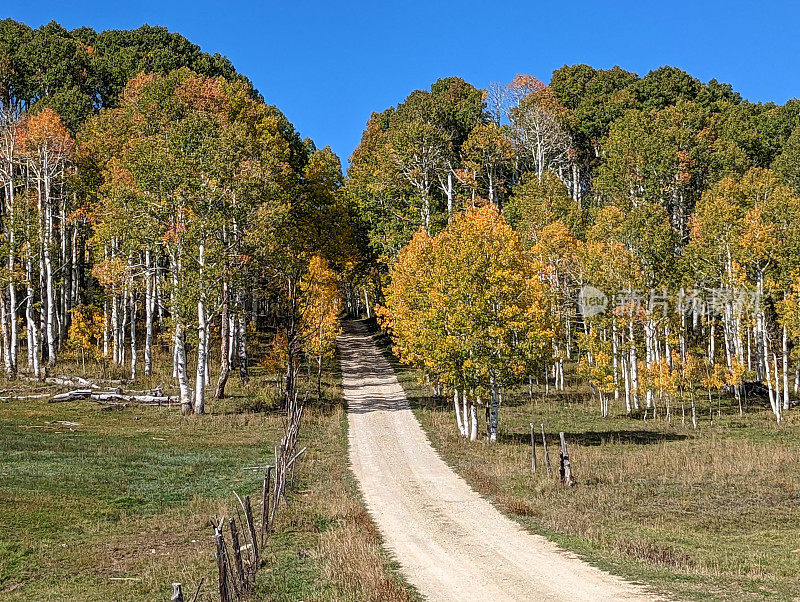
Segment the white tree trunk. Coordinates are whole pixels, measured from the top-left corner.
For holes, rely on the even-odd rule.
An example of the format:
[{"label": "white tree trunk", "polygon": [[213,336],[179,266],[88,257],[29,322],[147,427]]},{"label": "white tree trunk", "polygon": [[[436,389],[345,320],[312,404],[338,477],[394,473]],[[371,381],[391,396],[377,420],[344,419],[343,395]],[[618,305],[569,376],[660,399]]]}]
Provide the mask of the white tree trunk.
[{"label": "white tree trunk", "polygon": [[[448,215],[452,215],[453,209],[453,174],[452,169],[449,169],[447,177],[448,181],[446,193],[447,193],[447,205]],[[491,195],[490,198],[491,201]]]},{"label": "white tree trunk", "polygon": [[134,292],[132,289],[129,296],[130,302],[130,338],[131,358],[130,362],[131,380],[135,382],[137,375],[137,365],[136,332],[136,320],[137,314],[136,297]]},{"label": "white tree trunk", "polygon": [[[18,367],[17,364],[18,327],[17,308],[17,295],[15,283],[11,281],[8,286],[9,302],[9,310],[10,332],[11,343],[9,349],[12,374],[16,375]],[[13,247],[14,241],[13,231],[9,234],[11,251],[9,253],[8,265],[10,273],[13,273],[15,262]]]},{"label": "white tree trunk", "polygon": [[629,325],[630,342],[631,346],[630,351],[630,378],[631,396],[634,409],[639,410],[638,379],[638,369],[634,333],[633,318]]},{"label": "white tree trunk", "polygon": [[470,432],[470,422],[469,407],[467,397],[467,393],[466,389],[464,389],[461,396],[462,398],[462,407],[463,433],[464,437],[468,437]]},{"label": "white tree trunk", "polygon": [[790,410],[789,379],[788,377],[789,365],[788,339],[786,326],[784,324],[782,331],[782,350],[783,356],[782,360],[783,392],[783,410]]},{"label": "white tree trunk", "polygon": [[103,317],[104,321],[103,332],[103,356],[107,358],[109,354],[110,334],[110,319],[111,321],[109,306],[109,300],[107,294],[104,300],[104,310]]},{"label": "white tree trunk", "polygon": [[463,423],[461,415],[460,406],[459,393],[457,389],[454,392],[454,407],[458,429],[461,436],[466,436],[466,430]]},{"label": "white tree trunk", "polygon": [[32,284],[32,260],[29,249],[26,253],[26,314],[28,357],[28,366],[37,379],[41,378],[41,372],[39,360],[39,335],[34,310],[34,290]]},{"label": "white tree trunk", "polygon": [[185,346],[185,326],[181,317],[177,299],[179,283],[180,261],[180,252],[179,248],[172,258],[172,276],[173,290],[171,296],[171,312],[173,323],[174,367],[173,372],[178,383],[181,407],[183,415],[191,413],[193,399],[191,390],[189,386],[186,351]]},{"label": "white tree trunk", "polygon": [[119,315],[120,319],[120,323],[117,330],[118,337],[119,359],[119,365],[124,365],[126,352],[125,347],[125,331],[128,320],[128,305],[127,301],[128,295],[128,288],[126,284],[120,302],[122,311]]},{"label": "white tree trunk", "polygon": [[187,364],[186,351],[184,341],[184,334],[185,328],[176,313],[174,328],[175,364],[175,370],[179,387],[179,394],[183,414],[190,414],[192,407],[192,392],[189,386]]},{"label": "white tree trunk", "polygon": [[[615,401],[619,401],[619,364],[618,357],[619,353],[618,346],[618,338],[616,322],[612,316],[612,369],[613,373],[614,395]],[[630,409],[628,406],[628,413],[630,413]]]},{"label": "white tree trunk", "polygon": [[112,361],[116,364],[118,364],[120,360],[119,339],[118,333],[119,323],[118,295],[114,293],[112,297],[111,306],[111,334],[112,356]]},{"label": "white tree trunk", "polygon": [[[759,313],[758,321],[761,329],[762,344],[763,350],[764,374],[764,379],[768,388],[769,398],[772,409],[776,417],[777,422],[781,422],[781,407],[777,396],[777,392],[773,390],[772,377],[770,372],[769,359],[769,352],[768,343],[765,320],[763,313]],[[777,375],[777,366],[775,372]]]},{"label": "white tree trunk", "polygon": [[[56,307],[55,302],[54,273],[50,249],[52,242],[52,216],[50,206],[47,202],[45,212],[45,244],[43,248],[43,256],[45,271],[46,295],[46,337],[48,356],[48,365],[53,366],[56,361],[55,318]],[[49,199],[49,191],[46,194]]]},{"label": "white tree trunk", "polygon": [[155,298],[154,283],[154,276],[152,272],[151,257],[150,250],[146,250],[145,255],[146,272],[145,311],[145,325],[146,329],[145,336],[144,359],[144,373],[148,376],[152,374],[152,351],[153,329],[154,302]]},{"label": "white tree trunk", "polygon": [[229,311],[229,316],[228,335],[229,339],[228,346],[228,361],[232,367],[234,364],[234,359],[238,349],[238,321],[234,311]]},{"label": "white tree trunk", "polygon": [[[248,366],[247,343],[247,313],[241,302],[239,304],[241,308],[241,312],[238,317],[238,325],[237,334],[238,350],[237,350],[240,378],[245,381],[248,377]],[[239,295],[241,301],[241,292]]]},{"label": "white tree trunk", "polygon": [[490,400],[489,423],[487,428],[490,442],[494,443],[497,441],[498,425],[499,403],[497,386],[493,381],[491,384]]},{"label": "white tree trunk", "polygon": [[628,354],[623,351],[621,355],[621,360],[624,385],[624,393],[626,409],[626,413],[630,415],[632,410],[631,397],[630,375],[628,367]]},{"label": "white tree trunk", "polygon": [[14,374],[12,366],[11,351],[12,343],[10,334],[11,330],[9,322],[9,317],[5,295],[0,294],[0,320],[2,324],[3,358],[6,378],[11,379]]},{"label": "white tree trunk", "polygon": [[800,390],[800,365],[798,365],[795,369],[794,385],[793,389],[796,396],[797,395],[799,390]]},{"label": "white tree trunk", "polygon": [[79,281],[78,258],[78,229],[76,226],[72,231],[71,253],[72,257],[71,262],[71,279],[72,285],[70,303],[70,308],[75,308],[78,304]]},{"label": "white tree trunk", "polygon": [[476,441],[478,437],[478,428],[477,407],[474,402],[470,402],[470,423],[471,421],[470,430],[470,441]]},{"label": "white tree trunk", "polygon": [[60,204],[59,223],[58,234],[60,251],[58,267],[58,270],[61,275],[62,283],[59,289],[59,301],[57,307],[58,310],[56,315],[57,329],[57,343],[59,350],[66,338],[69,321],[68,306],[68,297],[70,293],[71,281],[71,268],[69,264],[68,249],[68,241],[66,221],[66,195],[63,195]]},{"label": "white tree trunk", "polygon": [[199,248],[200,281],[200,293],[197,304],[198,330],[198,347],[197,352],[198,356],[195,382],[194,403],[194,410],[195,414],[203,414],[205,397],[204,392],[206,381],[207,347],[207,330],[205,300],[205,292],[203,282],[203,271],[205,259],[205,245],[202,241]]}]

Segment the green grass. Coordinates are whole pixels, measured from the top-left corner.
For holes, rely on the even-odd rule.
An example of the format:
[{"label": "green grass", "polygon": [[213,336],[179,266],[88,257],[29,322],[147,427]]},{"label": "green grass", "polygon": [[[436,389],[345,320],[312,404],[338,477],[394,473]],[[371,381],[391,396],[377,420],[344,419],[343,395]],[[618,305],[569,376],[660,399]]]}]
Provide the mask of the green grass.
[{"label": "green grass", "polygon": [[[445,460],[474,487],[529,530],[544,535],[600,567],[647,585],[652,590],[683,599],[712,600],[791,600],[800,598],[800,431],[798,410],[789,411],[783,424],[777,427],[769,409],[753,403],[741,420],[733,400],[722,398],[722,416],[716,416],[717,399],[711,426],[707,401],[699,400],[697,430],[692,429],[687,409],[686,425],[681,424],[680,406],[673,408],[673,423],[626,417],[619,401],[608,418],[600,418],[598,405],[579,387],[544,399],[540,390],[529,400],[526,390],[508,392],[500,414],[499,443],[469,442],[458,436],[451,402],[435,399],[413,372],[390,358],[424,429]],[[545,424],[554,474],[549,479],[543,466],[541,439],[537,440],[540,467],[535,476],[530,469],[530,423]],[[577,486],[571,490],[558,483],[558,432],[565,431]]]},{"label": "green grass", "polygon": [[[43,400],[0,401],[0,599],[18,600],[167,600],[173,582],[181,582],[190,596],[201,579],[205,577],[200,599],[215,600],[216,576],[210,517],[230,516],[236,502],[232,491],[257,496],[262,474],[242,468],[270,461],[283,429],[283,416],[269,409],[275,396],[272,381],[257,370],[246,388],[232,377],[229,390],[233,398],[208,404],[209,415],[182,417],[179,410],[140,406],[106,412],[90,401],[50,404]],[[341,407],[340,377],[334,371],[325,377],[325,405],[313,404],[306,413],[299,446],[309,446],[276,524],[276,532],[264,550],[257,588],[258,600],[409,600],[413,596],[390,563],[348,471],[346,448],[346,416]],[[363,581],[335,569],[341,562],[339,550],[332,542],[345,543],[344,552],[360,554],[354,570],[363,570],[369,578]],[[137,382],[136,389],[155,385],[166,380],[164,374]],[[62,366],[56,373],[75,374],[74,367]]]},{"label": "green grass", "polygon": [[[1,529],[4,535],[0,544],[0,590],[13,599],[153,599],[163,595],[172,581],[194,584],[202,577],[211,578],[209,518],[227,505],[233,489],[249,493],[257,488],[257,475],[241,470],[244,464],[262,461],[269,453],[267,444],[277,437],[278,420],[266,415],[225,414],[183,418],[178,411],[148,407],[105,412],[90,402],[51,404],[39,400],[0,403],[0,465]],[[62,426],[55,421],[77,422],[78,426]],[[110,578],[131,578],[137,580],[119,581]]]}]

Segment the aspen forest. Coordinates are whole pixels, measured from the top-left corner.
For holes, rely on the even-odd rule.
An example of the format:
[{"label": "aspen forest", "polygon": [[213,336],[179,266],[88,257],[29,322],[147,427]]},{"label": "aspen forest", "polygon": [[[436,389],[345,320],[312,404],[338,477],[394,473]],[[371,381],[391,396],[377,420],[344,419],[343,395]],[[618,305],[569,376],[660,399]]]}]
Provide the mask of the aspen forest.
[{"label": "aspen forest", "polygon": [[[100,30],[147,19],[76,22],[0,20],[0,533],[0,600],[417,602],[423,600],[797,600],[800,551],[800,100],[754,101],[749,90],[675,67],[578,51],[498,63],[491,80],[449,57],[424,57],[425,68],[400,53],[430,49],[398,46],[388,26],[352,36],[389,7],[313,9],[198,6],[180,34],[161,26]],[[327,78],[354,70],[364,54],[380,64],[335,88]],[[441,28],[456,30],[462,16],[450,15]],[[336,138],[336,129],[351,131],[349,147]],[[494,57],[488,32],[480,56]]]},{"label": "aspen forest", "polygon": [[777,423],[789,411],[800,386],[799,323],[800,257],[796,251],[800,201],[797,178],[800,104],[793,100],[783,106],[747,103],[729,86],[713,80],[705,84],[676,68],[664,67],[641,77],[617,67],[605,71],[577,64],[554,71],[549,86],[527,74],[481,91],[459,78],[440,79],[427,91],[415,91],[395,107],[372,115],[348,171],[347,192],[357,200],[376,260],[375,295],[386,295],[385,307],[379,308],[402,359],[419,368],[451,397],[460,432],[477,438],[475,403],[486,407],[488,438],[494,439],[502,388],[535,383],[564,391],[567,365],[590,386],[602,416],[614,411],[697,424],[696,397],[724,391],[735,396],[741,415],[748,396],[767,401]]},{"label": "aspen forest", "polygon": [[[62,354],[75,352],[119,366],[131,380],[152,373],[156,348],[169,358],[184,412],[204,413],[206,389],[213,384],[216,399],[224,398],[227,379],[233,373],[248,378],[249,338],[257,330],[277,333],[273,353],[284,358],[287,395],[293,396],[300,358],[306,355],[321,369],[322,359],[332,352],[337,329],[339,274],[348,275],[358,260],[353,215],[340,192],[342,177],[338,157],[301,138],[277,108],[266,104],[224,58],[202,54],[184,39],[159,28],[97,34],[88,29],[69,32],[53,23],[36,31],[7,19],[2,24],[3,56],[2,93],[3,287],[0,302],[3,363],[7,380],[22,373],[40,378],[54,367]],[[52,55],[58,63],[37,65],[29,56],[43,60]],[[211,370],[212,343],[219,351]],[[337,230],[321,231],[327,223],[337,223]]]}]

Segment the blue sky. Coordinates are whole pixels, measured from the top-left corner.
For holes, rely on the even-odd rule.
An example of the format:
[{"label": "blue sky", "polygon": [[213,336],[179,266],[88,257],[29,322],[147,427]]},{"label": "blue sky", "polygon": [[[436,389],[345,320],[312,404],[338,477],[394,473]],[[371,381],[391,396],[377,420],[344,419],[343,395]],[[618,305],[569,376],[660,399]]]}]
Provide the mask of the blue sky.
[{"label": "blue sky", "polygon": [[668,63],[684,69],[704,81],[713,78],[730,83],[749,100],[782,102],[800,95],[800,8],[788,1],[771,2],[707,1],[684,2],[612,1],[478,1],[395,0],[391,2],[345,2],[305,0],[290,2],[129,1],[81,2],[50,0],[23,2],[0,0],[0,17],[11,17],[35,27],[54,19],[71,29],[85,24],[96,29],[131,28],[144,24],[162,25],[179,32],[207,51],[229,56],[237,70],[250,77],[269,103],[276,104],[305,136],[311,136],[320,147],[329,144],[345,161],[357,144],[369,113],[398,103],[413,89],[426,88],[439,77],[458,75],[482,88],[492,81],[509,81],[516,73],[530,73],[547,82],[553,70],[565,64],[587,63],[600,68],[618,65],[641,74]]}]

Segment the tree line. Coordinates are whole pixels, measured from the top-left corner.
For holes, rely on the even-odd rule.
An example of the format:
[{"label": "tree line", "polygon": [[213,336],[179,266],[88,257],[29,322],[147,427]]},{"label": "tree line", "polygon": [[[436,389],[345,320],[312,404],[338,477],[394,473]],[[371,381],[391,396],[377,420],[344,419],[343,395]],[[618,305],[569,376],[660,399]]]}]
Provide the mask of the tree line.
[{"label": "tree line", "polygon": [[[481,91],[458,77],[439,80],[427,91],[415,91],[395,107],[372,115],[350,162],[346,191],[360,211],[376,268],[366,289],[383,303],[380,312],[403,359],[420,367],[430,380],[453,393],[458,424],[464,435],[465,405],[458,404],[459,394],[487,406],[487,436],[496,436],[495,399],[505,387],[535,380],[563,390],[565,364],[589,383],[604,415],[617,399],[627,413],[669,419],[680,404],[682,420],[697,424],[696,397],[725,389],[736,395],[742,412],[747,391],[763,394],[779,422],[800,387],[800,254],[796,243],[800,217],[800,102],[792,100],[783,105],[747,102],[727,84],[703,82],[674,67],[662,67],[642,77],[617,67],[604,71],[576,64],[555,70],[548,85],[527,74]],[[525,295],[513,293],[516,277],[528,282]]]},{"label": "tree line", "polygon": [[178,35],[151,26],[129,31],[66,30],[54,22],[35,30],[9,19],[0,22],[0,258],[0,345],[6,378],[24,371],[40,378],[66,351],[105,357],[133,376],[152,373],[156,351],[168,355],[184,407],[202,413],[213,374],[219,398],[232,371],[247,379],[254,338],[268,345],[265,361],[285,374],[284,394],[293,396],[301,360],[320,368],[333,349],[339,307],[370,313],[375,303],[403,358],[423,368],[431,381],[452,392],[462,434],[474,436],[478,406],[486,409],[488,438],[494,438],[504,388],[526,381],[564,389],[566,365],[589,382],[604,414],[613,399],[629,412],[672,417],[674,403],[693,410],[696,395],[725,388],[741,399],[757,383],[779,421],[800,386],[800,276],[794,242],[800,189],[800,102],[753,104],[717,80],[704,83],[670,66],[641,77],[617,67],[603,71],[581,64],[555,70],[548,85],[526,74],[481,90],[457,77],[445,78],[370,119],[344,179],[337,156],[301,137],[278,109],[265,103],[252,84],[219,55],[209,55]]}]

